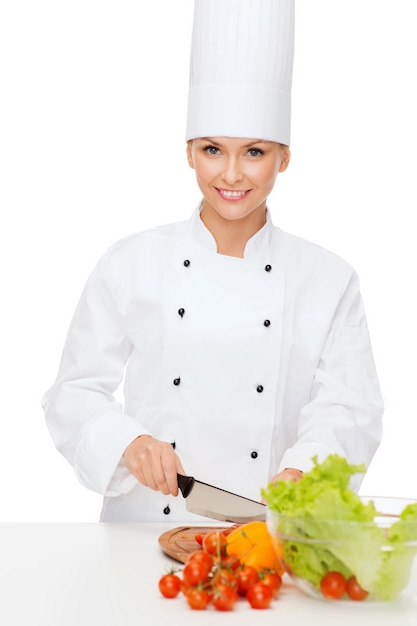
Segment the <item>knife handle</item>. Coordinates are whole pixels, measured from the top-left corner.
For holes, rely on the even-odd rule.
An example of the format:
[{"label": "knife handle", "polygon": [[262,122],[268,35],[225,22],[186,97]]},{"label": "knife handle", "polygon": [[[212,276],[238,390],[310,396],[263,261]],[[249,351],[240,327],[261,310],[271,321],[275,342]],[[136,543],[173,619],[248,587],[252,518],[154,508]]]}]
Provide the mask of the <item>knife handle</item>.
[{"label": "knife handle", "polygon": [[184,498],[186,498],[190,493],[193,487],[195,478],[187,476],[186,476],[179,474],[177,474],[177,476],[178,486]]}]

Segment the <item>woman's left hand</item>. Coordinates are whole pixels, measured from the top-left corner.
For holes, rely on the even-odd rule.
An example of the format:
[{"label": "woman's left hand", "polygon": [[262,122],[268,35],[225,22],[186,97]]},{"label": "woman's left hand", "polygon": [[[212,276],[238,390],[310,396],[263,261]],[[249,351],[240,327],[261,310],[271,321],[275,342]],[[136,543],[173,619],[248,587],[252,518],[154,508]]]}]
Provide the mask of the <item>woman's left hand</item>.
[{"label": "woman's left hand", "polygon": [[289,480],[297,482],[301,479],[303,475],[302,471],[295,468],[285,468],[285,469],[273,476],[270,481],[273,483],[284,480]]}]

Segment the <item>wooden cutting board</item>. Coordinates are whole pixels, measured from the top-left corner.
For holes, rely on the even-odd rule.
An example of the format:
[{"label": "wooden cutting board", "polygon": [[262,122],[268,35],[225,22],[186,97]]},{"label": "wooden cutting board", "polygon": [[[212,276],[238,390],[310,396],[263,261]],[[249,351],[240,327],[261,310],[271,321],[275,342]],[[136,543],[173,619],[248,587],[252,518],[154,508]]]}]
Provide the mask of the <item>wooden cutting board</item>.
[{"label": "wooden cutting board", "polygon": [[181,526],[168,531],[162,534],[159,538],[159,543],[165,554],[182,563],[185,563],[190,553],[200,548],[200,546],[195,538],[195,534],[204,534],[213,530],[220,531],[228,530],[231,527],[207,526]]}]

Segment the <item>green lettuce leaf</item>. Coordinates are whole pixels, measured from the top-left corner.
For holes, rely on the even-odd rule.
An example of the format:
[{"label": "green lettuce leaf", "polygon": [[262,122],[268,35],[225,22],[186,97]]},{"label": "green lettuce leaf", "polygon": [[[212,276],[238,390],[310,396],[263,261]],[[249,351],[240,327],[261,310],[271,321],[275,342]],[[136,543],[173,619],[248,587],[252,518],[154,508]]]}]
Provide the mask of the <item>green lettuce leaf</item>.
[{"label": "green lettuce leaf", "polygon": [[294,574],[309,581],[318,588],[323,575],[329,571],[340,571],[346,578],[354,574],[362,588],[384,599],[391,598],[408,583],[414,552],[409,546],[404,546],[404,540],[413,541],[417,540],[417,506],[404,511],[400,519],[392,526],[388,535],[386,529],[379,527],[374,520],[378,513],[372,501],[365,503],[349,486],[351,477],[355,474],[367,472],[365,465],[350,465],[345,458],[332,454],[320,464],[313,458],[314,465],[311,471],[304,474],[299,482],[285,481],[270,484],[261,493],[271,511],[283,514],[279,519],[277,531],[289,537],[283,544],[284,555],[287,565]]},{"label": "green lettuce leaf", "polygon": [[374,591],[382,598],[389,599],[398,594],[401,590],[407,586],[411,573],[414,558],[417,553],[417,503],[407,505],[400,515],[398,520],[390,527],[388,537],[389,549],[383,552],[383,562],[379,571],[379,577]]}]

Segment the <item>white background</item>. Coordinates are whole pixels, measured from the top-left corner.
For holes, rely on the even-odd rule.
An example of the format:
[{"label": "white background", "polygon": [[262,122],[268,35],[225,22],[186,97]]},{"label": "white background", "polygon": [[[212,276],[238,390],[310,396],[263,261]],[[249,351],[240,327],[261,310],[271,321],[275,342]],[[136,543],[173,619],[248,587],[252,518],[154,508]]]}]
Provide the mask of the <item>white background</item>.
[{"label": "white background", "polygon": [[[40,398],[55,379],[67,328],[87,276],[108,246],[125,235],[154,225],[188,218],[199,200],[198,187],[186,162],[184,137],[193,0],[99,0],[3,0],[0,6],[0,226],[1,312],[0,521],[97,521],[102,498],[79,486],[71,468],[55,449],[44,424]],[[417,318],[416,287],[417,251],[415,236],[417,145],[416,44],[413,0],[297,0],[295,61],[293,87],[292,161],[289,170],[279,178],[269,204],[276,226],[329,248],[350,262],[359,273],[380,381],[386,405],[384,438],[364,481],[362,493],[417,497],[417,459],[415,438]]]}]

